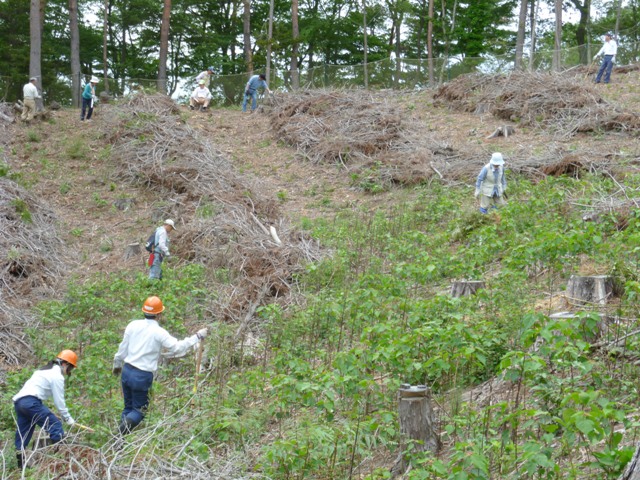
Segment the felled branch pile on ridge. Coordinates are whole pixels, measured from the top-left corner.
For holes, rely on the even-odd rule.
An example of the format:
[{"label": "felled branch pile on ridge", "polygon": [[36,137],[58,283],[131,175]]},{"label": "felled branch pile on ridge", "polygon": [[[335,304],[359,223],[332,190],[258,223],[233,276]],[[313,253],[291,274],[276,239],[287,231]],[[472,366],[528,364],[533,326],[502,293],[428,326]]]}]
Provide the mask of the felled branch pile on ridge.
[{"label": "felled branch pile on ridge", "polygon": [[[177,107],[167,96],[138,94],[129,101],[103,109],[102,131],[113,145],[112,158],[119,166],[117,175],[130,183],[147,186],[162,194],[173,207],[163,211],[178,222],[178,229],[172,240],[172,250],[177,257],[205,264],[211,269],[224,270],[226,278],[216,280],[217,299],[211,296],[207,307],[216,318],[246,326],[250,324],[257,307],[268,301],[290,302],[291,298],[290,284],[294,274],[308,261],[319,256],[319,246],[295,231],[281,218],[277,203],[262,194],[260,185],[239,174],[224,156],[176,115]],[[269,230],[275,228],[281,244],[277,243]]]},{"label": "felled branch pile on ridge", "polygon": [[483,75],[478,74],[461,76],[442,86],[434,96],[435,105],[448,106],[460,111],[479,113],[489,113],[498,118],[513,121],[523,125],[543,127],[565,137],[581,132],[616,130],[617,131],[640,131],[640,115],[609,104],[602,98],[594,87],[588,82],[577,82],[574,76],[550,73],[513,72],[509,74]]},{"label": "felled branch pile on ridge", "polygon": [[16,300],[36,290],[53,288],[64,272],[64,263],[60,257],[64,243],[56,234],[54,215],[34,197],[11,180],[5,177],[0,177],[0,291],[7,297]]}]

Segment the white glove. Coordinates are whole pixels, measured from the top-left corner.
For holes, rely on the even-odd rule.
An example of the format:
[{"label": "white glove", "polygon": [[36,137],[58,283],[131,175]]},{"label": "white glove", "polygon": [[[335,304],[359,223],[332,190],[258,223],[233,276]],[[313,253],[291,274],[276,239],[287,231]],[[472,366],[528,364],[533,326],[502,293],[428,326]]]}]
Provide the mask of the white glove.
[{"label": "white glove", "polygon": [[476,189],[474,195],[475,198],[478,198],[480,194],[480,190],[478,189]]},{"label": "white glove", "polygon": [[65,422],[68,426],[72,426],[76,423],[74,419],[72,417],[68,417],[65,421]]},{"label": "white glove", "polygon": [[611,63],[614,64],[615,62],[615,55],[614,55],[611,60]]},{"label": "white glove", "polygon": [[202,340],[207,337],[208,330],[206,327],[201,329],[196,334],[199,340]]}]

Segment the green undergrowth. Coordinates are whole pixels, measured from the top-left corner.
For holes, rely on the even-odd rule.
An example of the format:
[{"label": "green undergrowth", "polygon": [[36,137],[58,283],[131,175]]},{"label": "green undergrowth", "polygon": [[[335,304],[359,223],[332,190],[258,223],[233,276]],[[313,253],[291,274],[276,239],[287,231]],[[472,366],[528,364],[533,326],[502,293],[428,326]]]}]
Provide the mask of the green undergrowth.
[{"label": "green undergrowth", "polygon": [[[485,216],[474,210],[469,190],[436,186],[418,188],[416,200],[373,212],[342,212],[330,220],[303,220],[303,225],[333,253],[293,279],[306,299],[296,307],[264,306],[259,309],[259,328],[253,341],[235,341],[236,326],[218,323],[208,316],[207,302],[217,293],[207,290],[207,270],[197,266],[169,268],[163,283],[150,285],[143,275],[111,276],[70,288],[65,300],[41,305],[42,325],[31,333],[40,364],[65,347],[80,352],[80,366],[70,380],[67,395],[72,414],[81,422],[98,428],[85,440],[100,447],[112,437],[121,407],[118,380],[110,375],[112,359],[127,321],[139,317],[140,302],[151,293],[160,295],[167,306],[164,322],[169,331],[180,337],[204,323],[213,327],[207,340],[206,369],[194,395],[194,357],[169,362],[160,369],[148,418],[136,439],[155,428],[161,433],[149,452],[179,452],[213,464],[225,453],[242,452],[246,471],[277,479],[390,478],[389,468],[398,454],[399,438],[396,394],[401,383],[428,385],[438,412],[438,433],[443,446],[439,455],[406,452],[413,466],[406,479],[577,478],[616,478],[632,454],[638,433],[637,387],[640,373],[632,358],[640,348],[636,335],[628,336],[621,347],[598,349],[593,344],[622,337],[636,329],[640,302],[638,213],[632,208],[602,211],[595,222],[582,221],[595,202],[618,194],[619,186],[607,177],[587,176],[580,179],[549,178],[536,184],[517,177],[510,182],[510,204]],[[601,319],[592,308],[572,318],[550,320],[549,296],[562,293],[571,274],[612,274],[618,296],[608,314],[618,320],[601,332]],[[34,365],[10,375],[1,413],[6,435],[13,429],[9,397],[29,375]],[[483,280],[487,287],[471,297],[452,298],[449,292],[452,280]],[[469,400],[468,390],[492,381],[492,401]],[[626,188],[639,189],[640,178],[626,177]]]}]

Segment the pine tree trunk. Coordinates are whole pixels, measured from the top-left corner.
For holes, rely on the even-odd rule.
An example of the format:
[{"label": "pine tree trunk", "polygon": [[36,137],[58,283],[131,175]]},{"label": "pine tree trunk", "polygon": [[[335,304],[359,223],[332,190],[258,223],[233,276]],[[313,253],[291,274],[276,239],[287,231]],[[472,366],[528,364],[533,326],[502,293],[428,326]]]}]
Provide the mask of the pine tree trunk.
[{"label": "pine tree trunk", "polygon": [[274,0],[270,0],[269,12],[268,29],[268,43],[267,47],[266,70],[266,76],[267,84],[271,86],[271,80],[270,76],[271,66],[272,46],[273,28],[274,6]]},{"label": "pine tree trunk", "polygon": [[109,0],[104,0],[103,28],[103,63],[104,85],[105,92],[109,93],[108,68],[108,28],[109,6]]},{"label": "pine tree trunk", "polygon": [[159,64],[158,77],[158,83],[157,88],[160,93],[167,94],[167,69],[168,47],[169,39],[170,19],[172,4],[172,0],[164,0],[163,14],[161,23],[160,36]]},{"label": "pine tree trunk", "polygon": [[78,4],[77,0],[69,0],[70,35],[70,54],[72,89],[72,106],[76,108],[80,107],[81,83],[80,47],[79,42],[78,9]]},{"label": "pine tree trunk", "polygon": [[[43,82],[41,72],[41,45],[42,37],[41,4],[40,0],[31,0],[30,5],[30,52],[29,77],[35,77],[37,80],[36,85],[41,95]],[[42,99],[36,99],[36,111],[43,110],[43,104]]]},{"label": "pine tree trunk", "polygon": [[243,32],[244,50],[246,71],[249,75],[253,75],[253,66],[252,55],[251,42],[250,19],[251,15],[250,4],[250,0],[244,0],[243,3],[244,8],[243,17]]},{"label": "pine tree trunk", "polygon": [[291,81],[292,89],[297,90],[299,87],[298,56],[299,29],[298,18],[298,0],[292,0],[292,32],[293,40],[291,58]]},{"label": "pine tree trunk", "polygon": [[552,69],[557,72],[560,71],[562,62],[561,61],[562,28],[562,0],[555,0],[555,26],[554,45],[554,49],[552,61]]},{"label": "pine tree trunk", "polygon": [[514,64],[516,70],[521,70],[523,65],[522,64],[524,47],[525,31],[526,27],[527,7],[527,0],[521,0],[520,5],[519,19],[518,26],[516,43],[515,56],[515,66]]}]

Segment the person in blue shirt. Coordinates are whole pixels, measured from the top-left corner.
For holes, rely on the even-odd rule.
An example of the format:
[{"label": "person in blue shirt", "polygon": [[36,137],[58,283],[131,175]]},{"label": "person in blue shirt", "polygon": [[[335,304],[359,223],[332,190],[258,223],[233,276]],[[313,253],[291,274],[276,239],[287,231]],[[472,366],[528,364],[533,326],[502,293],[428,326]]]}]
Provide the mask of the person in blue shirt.
[{"label": "person in blue shirt", "polygon": [[492,154],[490,162],[483,167],[477,179],[475,193],[475,197],[480,199],[480,212],[486,215],[489,207],[497,208],[498,205],[503,205],[506,203],[503,197],[506,190],[507,184],[504,171],[504,160],[501,153],[497,152]]},{"label": "person in blue shirt", "polygon": [[257,107],[257,98],[258,88],[264,88],[266,93],[271,93],[266,82],[266,78],[265,74],[260,74],[258,75],[253,75],[246,84],[242,109],[243,112],[246,112],[248,100],[250,97],[252,100],[252,106],[251,108],[253,112]]},{"label": "person in blue shirt", "polygon": [[85,121],[85,114],[86,116],[86,120],[90,122],[94,107],[94,103],[97,98],[96,96],[95,87],[99,82],[98,77],[92,76],[89,83],[86,85],[82,94],[82,100],[81,121]]}]

